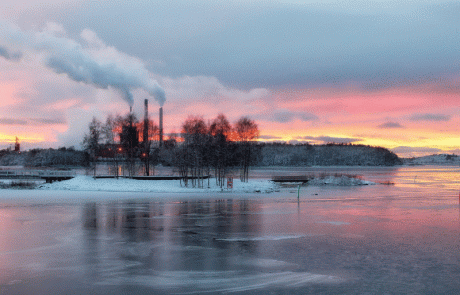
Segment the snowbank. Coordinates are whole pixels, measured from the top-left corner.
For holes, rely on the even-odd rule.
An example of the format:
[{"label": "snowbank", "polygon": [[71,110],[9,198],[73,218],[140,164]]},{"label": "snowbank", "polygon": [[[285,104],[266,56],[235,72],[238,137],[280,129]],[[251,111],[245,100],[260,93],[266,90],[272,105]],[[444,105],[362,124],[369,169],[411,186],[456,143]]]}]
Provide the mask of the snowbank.
[{"label": "snowbank", "polygon": [[[122,192],[159,192],[163,193],[212,192],[258,193],[270,193],[279,190],[279,186],[271,181],[264,179],[251,179],[246,183],[242,182],[238,179],[234,179],[233,189],[221,188],[217,186],[214,179],[210,179],[208,188],[208,181],[204,181],[205,188],[193,188],[190,183],[188,187],[183,186],[179,180],[149,180],[119,179],[95,179],[90,176],[78,176],[70,180],[63,181],[40,185],[38,189],[49,190],[95,191]],[[318,177],[310,180],[308,185],[317,186],[321,185],[344,186],[370,185],[376,183],[356,178],[345,176],[328,176],[326,177]]]},{"label": "snowbank", "polygon": [[204,183],[205,188],[193,188],[190,183],[188,187],[181,186],[180,180],[147,180],[121,179],[95,179],[89,176],[78,176],[70,180],[55,182],[51,184],[43,184],[38,188],[44,190],[63,190],[86,191],[98,191],[121,192],[156,192],[175,193],[198,192],[222,192],[251,193],[269,193],[277,190],[277,185],[268,180],[263,180],[251,179],[248,183],[244,183],[236,178],[233,183],[233,189],[221,188],[217,186],[214,179],[210,179],[209,184],[209,189],[207,179]]}]

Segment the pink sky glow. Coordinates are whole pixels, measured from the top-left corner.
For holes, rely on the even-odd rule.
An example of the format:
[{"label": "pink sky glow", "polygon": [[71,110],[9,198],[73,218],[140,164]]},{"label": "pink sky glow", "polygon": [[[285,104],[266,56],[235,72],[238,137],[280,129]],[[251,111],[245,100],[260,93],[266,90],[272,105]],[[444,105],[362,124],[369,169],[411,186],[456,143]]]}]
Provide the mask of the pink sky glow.
[{"label": "pink sky glow", "polygon": [[[460,83],[458,18],[445,13],[458,6],[433,0],[407,5],[399,1],[385,0],[363,8],[350,1],[348,5],[332,2],[325,6],[313,1],[274,1],[247,3],[232,0],[225,6],[202,0],[194,4],[180,0],[181,5],[173,5],[169,1],[125,3],[109,0],[100,2],[59,0],[47,1],[15,1],[5,0],[0,15],[0,148],[11,146],[17,135],[24,149],[69,146],[79,148],[93,116],[104,122],[108,115],[126,114],[131,102],[138,117],[143,118],[143,100],[148,97],[151,117],[157,120],[159,106],[164,100],[165,132],[180,132],[182,123],[190,115],[199,115],[210,121],[223,112],[232,123],[246,115],[259,125],[260,140],[320,144],[331,142],[361,144],[386,147],[405,157],[442,153],[460,153],[459,117]],[[114,14],[121,20],[113,23]]]}]

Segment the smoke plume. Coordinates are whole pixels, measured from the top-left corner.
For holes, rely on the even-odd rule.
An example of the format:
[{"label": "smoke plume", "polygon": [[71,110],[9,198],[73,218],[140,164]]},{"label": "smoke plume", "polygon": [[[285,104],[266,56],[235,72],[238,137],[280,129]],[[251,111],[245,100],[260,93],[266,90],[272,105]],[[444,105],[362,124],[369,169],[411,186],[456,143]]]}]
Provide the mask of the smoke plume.
[{"label": "smoke plume", "polygon": [[34,54],[41,57],[44,65],[58,74],[64,74],[74,81],[84,83],[102,89],[112,88],[118,90],[128,104],[132,106],[134,102],[132,93],[133,89],[142,89],[155,98],[162,107],[165,101],[165,92],[154,79],[141,60],[118,51],[116,48],[106,45],[95,33],[88,29],[83,30],[80,36],[82,43],[67,37],[64,29],[61,25],[49,22],[41,32],[27,32],[9,23],[0,20],[0,56],[13,61],[19,61],[23,54]]}]

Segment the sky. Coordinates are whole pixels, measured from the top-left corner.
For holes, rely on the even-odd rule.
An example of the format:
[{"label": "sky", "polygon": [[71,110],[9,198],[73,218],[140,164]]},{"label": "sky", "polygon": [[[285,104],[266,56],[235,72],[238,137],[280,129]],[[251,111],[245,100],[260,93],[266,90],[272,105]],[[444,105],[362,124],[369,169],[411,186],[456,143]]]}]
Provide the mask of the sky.
[{"label": "sky", "polygon": [[189,115],[201,115],[206,120],[211,120],[223,112],[232,123],[246,115],[259,125],[260,140],[318,144],[331,142],[361,144],[386,147],[404,158],[439,153],[460,153],[460,17],[460,2],[419,0],[357,1],[264,0],[244,1],[179,0],[175,1],[51,0],[3,0],[0,7],[0,149],[11,145],[18,136],[23,149],[71,146],[79,148],[93,116],[104,122],[109,114],[126,114],[131,104],[135,113],[142,119],[144,99],[148,98],[151,117],[157,119],[159,106],[163,104],[165,133],[179,132],[182,124]]}]

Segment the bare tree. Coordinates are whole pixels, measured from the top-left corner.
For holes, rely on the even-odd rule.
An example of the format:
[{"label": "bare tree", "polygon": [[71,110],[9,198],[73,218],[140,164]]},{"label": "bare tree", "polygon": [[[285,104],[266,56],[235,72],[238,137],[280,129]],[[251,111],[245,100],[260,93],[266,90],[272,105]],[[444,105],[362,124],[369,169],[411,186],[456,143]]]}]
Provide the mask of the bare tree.
[{"label": "bare tree", "polygon": [[230,134],[232,129],[230,124],[226,118],[224,114],[220,113],[212,122],[209,128],[209,132],[212,137],[211,147],[212,155],[213,156],[211,162],[215,170],[216,182],[221,188],[224,184],[225,177],[226,177],[229,160],[228,138]]},{"label": "bare tree", "polygon": [[112,114],[109,114],[104,125],[101,126],[101,138],[104,142],[104,144],[109,145],[113,145],[115,142],[116,135],[115,133],[116,123],[116,118],[114,118]]},{"label": "bare tree", "polygon": [[[140,146],[141,150],[140,158],[144,165],[144,175],[149,176],[150,174],[151,167],[150,167],[152,163],[156,162],[158,155],[158,149],[152,149],[152,141],[159,140],[159,127],[153,120],[149,119],[142,121],[139,125],[139,129],[143,131],[142,136],[140,140],[143,144]],[[146,136],[147,134],[147,138],[143,138]],[[145,124],[147,120],[147,125]]]},{"label": "bare tree", "polygon": [[120,141],[125,159],[129,176],[133,176],[135,173],[135,163],[136,159],[140,152],[139,147],[139,133],[136,125],[138,125],[138,121],[136,117],[132,112],[125,117],[119,117],[117,124],[121,126]]},{"label": "bare tree", "polygon": [[202,117],[198,116],[189,116],[182,126],[182,132],[184,139],[183,151],[185,154],[182,158],[186,161],[185,165],[189,165],[192,178],[192,185],[195,186],[196,184],[201,188],[203,185],[203,169],[205,166],[205,160],[208,156],[205,152],[206,145],[208,138],[208,126]]},{"label": "bare tree", "polygon": [[89,125],[89,134],[85,134],[82,144],[85,150],[89,155],[90,156],[90,160],[93,164],[92,168],[94,169],[94,176],[96,176],[96,164],[98,153],[100,149],[101,131],[101,122],[94,117],[93,118]]},{"label": "bare tree", "polygon": [[[116,143],[117,133],[116,134],[117,126],[117,119],[110,113],[106,119],[106,123],[102,125],[101,132],[101,137],[103,141],[104,147],[105,152],[107,157],[112,158],[112,169],[118,179],[119,173],[119,163],[120,153],[119,148]],[[110,168],[109,171],[110,173]]]},{"label": "bare tree", "polygon": [[241,181],[246,182],[248,181],[249,169],[250,164],[251,160],[251,142],[259,137],[259,132],[257,124],[252,120],[247,117],[241,117],[236,123],[234,128],[237,138],[240,143],[241,147],[241,160],[242,172],[240,176]]}]

